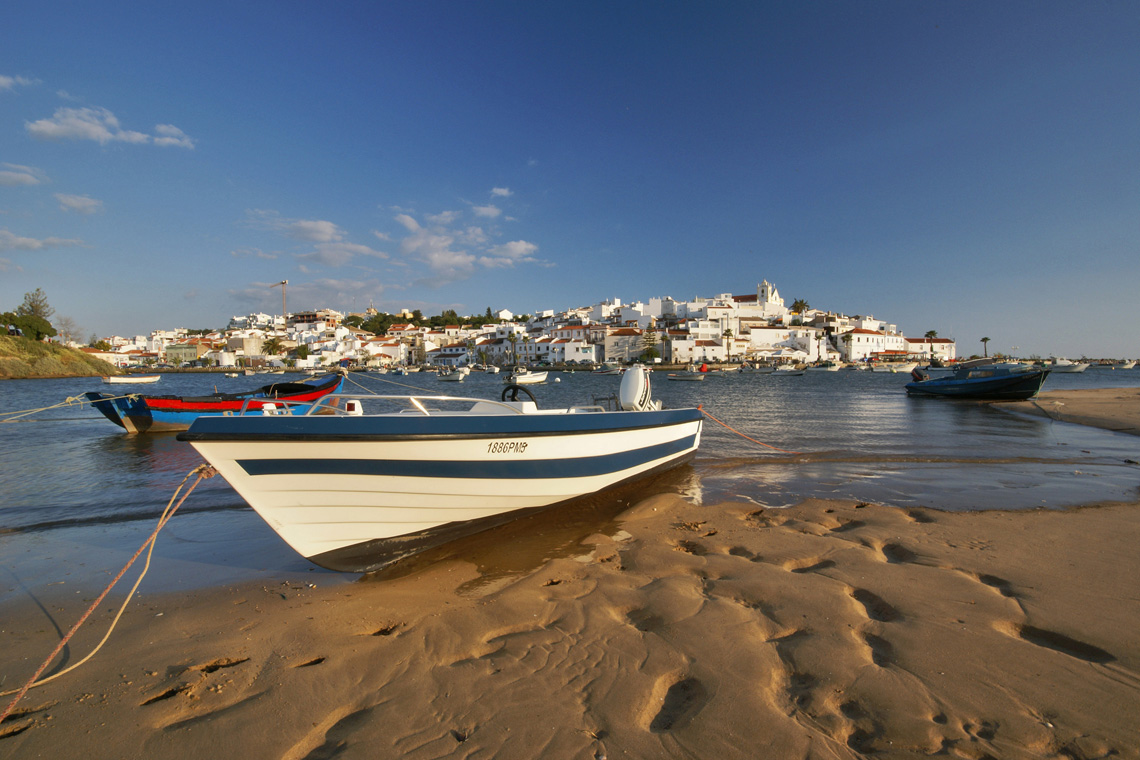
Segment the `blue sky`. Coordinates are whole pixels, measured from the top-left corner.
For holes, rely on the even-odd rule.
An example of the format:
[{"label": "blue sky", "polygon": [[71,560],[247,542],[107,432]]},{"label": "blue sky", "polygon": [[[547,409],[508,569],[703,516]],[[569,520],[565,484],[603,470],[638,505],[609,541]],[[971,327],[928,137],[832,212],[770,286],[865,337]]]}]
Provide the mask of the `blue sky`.
[{"label": "blue sky", "polygon": [[565,309],[616,297],[625,301],[748,293],[764,278],[813,307],[885,318],[913,336],[932,330],[958,341],[961,354],[988,350],[1043,355],[1140,356],[1140,6],[1133,2],[660,2],[312,2],[84,3],[16,0],[5,5],[0,32],[0,309],[12,309],[37,287],[87,334],[141,334],[156,328],[224,326],[231,314],[280,310],[279,280],[288,280],[289,308],[457,311]]}]

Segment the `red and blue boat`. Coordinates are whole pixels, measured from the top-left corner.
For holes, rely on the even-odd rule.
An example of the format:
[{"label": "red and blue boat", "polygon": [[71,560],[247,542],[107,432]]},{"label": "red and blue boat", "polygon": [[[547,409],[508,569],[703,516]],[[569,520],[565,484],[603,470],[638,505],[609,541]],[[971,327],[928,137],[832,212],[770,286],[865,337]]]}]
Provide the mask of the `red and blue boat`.
[{"label": "red and blue boat", "polygon": [[345,375],[337,373],[318,379],[314,382],[282,382],[270,384],[252,391],[236,393],[218,393],[202,396],[146,395],[137,394],[121,395],[93,392],[87,392],[85,396],[99,412],[129,433],[166,432],[187,430],[198,417],[205,415],[230,415],[262,410],[267,405],[273,405],[279,410],[295,414],[305,414],[311,406],[327,396],[342,391]]}]

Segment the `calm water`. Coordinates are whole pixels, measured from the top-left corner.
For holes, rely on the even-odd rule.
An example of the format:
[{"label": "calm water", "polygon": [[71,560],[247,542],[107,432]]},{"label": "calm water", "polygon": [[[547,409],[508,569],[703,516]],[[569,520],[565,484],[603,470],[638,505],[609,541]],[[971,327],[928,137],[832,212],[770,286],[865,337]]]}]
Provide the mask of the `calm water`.
[{"label": "calm water", "polygon": [[[657,373],[653,393],[669,407],[697,405],[742,433],[790,454],[759,446],[709,421],[694,464],[667,478],[665,488],[707,505],[732,498],[772,506],[791,505],[805,497],[840,497],[904,506],[921,505],[944,509],[1055,507],[1109,500],[1133,500],[1140,492],[1140,437],[1002,413],[980,403],[906,397],[906,375],[842,371],[793,377],[742,375],[709,378],[700,383],[668,382]],[[87,405],[60,408],[0,426],[0,565],[21,578],[27,564],[50,566],[62,554],[119,553],[121,535],[146,537],[153,522],[185,474],[202,461],[193,449],[170,434],[127,436]],[[168,552],[190,575],[218,565],[308,570],[245,505],[220,477],[202,483],[164,534]],[[89,390],[109,390],[96,379],[0,381],[0,412],[44,407]],[[354,380],[381,393],[399,393],[398,383],[441,394],[499,397],[503,377],[474,373],[463,384],[441,383],[432,375],[353,375]],[[584,403],[617,393],[620,377],[552,373],[559,381],[531,387],[542,407]],[[155,386],[122,386],[145,393],[199,394],[211,390],[247,390],[268,382],[265,375],[230,379],[220,375],[167,375]],[[1140,371],[1089,370],[1081,375],[1050,375],[1044,390],[1140,385]]]}]

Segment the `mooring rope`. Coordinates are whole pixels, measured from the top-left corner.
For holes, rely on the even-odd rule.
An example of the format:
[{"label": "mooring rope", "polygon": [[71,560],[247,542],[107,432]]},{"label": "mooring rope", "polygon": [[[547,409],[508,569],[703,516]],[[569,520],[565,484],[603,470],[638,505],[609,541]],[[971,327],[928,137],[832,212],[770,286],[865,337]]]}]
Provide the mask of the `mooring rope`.
[{"label": "mooring rope", "polygon": [[704,410],[702,406],[698,406],[698,410],[702,412],[705,416],[739,436],[754,443],[779,452],[797,455],[805,453],[803,452],[785,450],[757,440],[733,428]]},{"label": "mooring rope", "polygon": [[[107,641],[149,568],[155,542],[158,534],[198,484],[203,480],[214,476],[216,472],[212,466],[203,464],[188,472],[175,491],[160,517],[155,529],[93,603],[60,641],[52,652],[20,690],[0,692],[0,696],[17,694],[0,716],[0,724],[11,714],[17,704],[30,689],[47,683],[81,666],[93,657]],[[62,650],[73,636],[104,599],[145,549],[147,554],[143,569],[112,622],[106,634],[96,647],[80,661],[61,671],[41,680],[37,680],[43,672]],[[175,500],[188,480],[197,473],[197,479],[175,504]]]},{"label": "mooring rope", "polygon": [[[383,377],[374,377],[367,375],[370,380],[375,380],[397,386],[414,390],[420,392],[419,396],[427,393],[425,388],[410,385],[390,380]],[[350,382],[364,390],[375,393],[374,389],[369,388],[352,379],[352,375],[360,375],[360,373],[345,371],[346,381]]]},{"label": "mooring rope", "polygon": [[[23,417],[27,417],[40,412],[48,411],[66,406],[90,404],[95,403],[84,397],[78,396],[66,397],[62,402],[60,402],[49,406],[31,409],[6,412],[0,412],[0,417],[11,415],[9,419],[0,419],[0,424],[14,422]],[[126,398],[132,399],[137,398],[139,394],[135,393],[130,393],[117,396],[110,396],[99,399],[101,401],[108,401]]]}]

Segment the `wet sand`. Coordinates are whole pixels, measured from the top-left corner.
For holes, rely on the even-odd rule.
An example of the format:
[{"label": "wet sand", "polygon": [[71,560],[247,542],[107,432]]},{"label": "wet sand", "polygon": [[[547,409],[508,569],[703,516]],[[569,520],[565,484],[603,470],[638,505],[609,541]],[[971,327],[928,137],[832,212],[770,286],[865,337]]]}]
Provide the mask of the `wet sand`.
[{"label": "wet sand", "polygon": [[998,408],[1013,412],[1048,417],[1055,420],[1091,426],[1140,436],[1140,388],[1105,388],[1062,391],[1051,391],[1040,393],[1036,398],[1026,401],[995,404]]},{"label": "wet sand", "polygon": [[[687,757],[840,758],[874,757],[1140,758],[1140,605],[1134,584],[1140,575],[1140,504],[1112,504],[1071,509],[953,513],[846,502],[811,501],[783,510],[736,503],[698,506],[671,494],[641,500],[574,551],[550,551],[557,558],[504,566],[502,559],[511,534],[492,533],[430,561],[348,584],[269,580],[197,592],[147,596],[133,604],[104,650],[80,670],[30,692],[0,728],[0,757],[68,757],[81,745],[87,758],[244,756],[273,758],[482,757],[513,758]],[[87,605],[44,591],[0,608],[0,689],[19,688]],[[72,643],[69,662],[81,658],[101,637],[116,605],[105,603]],[[1066,399],[1067,412],[1093,417],[1077,397]],[[1133,394],[1119,405],[1136,415],[1140,400]]]}]

